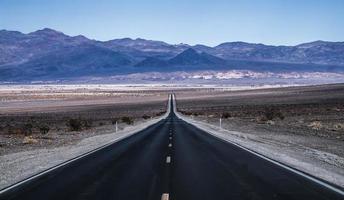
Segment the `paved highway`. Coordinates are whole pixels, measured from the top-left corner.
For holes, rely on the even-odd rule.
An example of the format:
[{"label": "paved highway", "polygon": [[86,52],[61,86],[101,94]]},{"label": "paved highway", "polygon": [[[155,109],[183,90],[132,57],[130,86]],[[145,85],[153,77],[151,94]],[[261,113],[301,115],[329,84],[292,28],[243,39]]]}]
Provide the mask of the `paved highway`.
[{"label": "paved highway", "polygon": [[341,190],[334,191],[328,184],[313,180],[260,157],[232,144],[217,138],[178,118],[173,110],[173,105],[171,101],[172,108],[167,118],[133,135],[66,164],[17,184],[0,192],[0,199],[23,199],[28,200],[47,199],[51,200],[58,199],[105,199],[128,200],[158,200],[162,199],[183,200],[262,199],[266,200],[273,199],[300,199],[305,200],[310,199],[315,200],[326,199],[331,200],[344,199]]}]

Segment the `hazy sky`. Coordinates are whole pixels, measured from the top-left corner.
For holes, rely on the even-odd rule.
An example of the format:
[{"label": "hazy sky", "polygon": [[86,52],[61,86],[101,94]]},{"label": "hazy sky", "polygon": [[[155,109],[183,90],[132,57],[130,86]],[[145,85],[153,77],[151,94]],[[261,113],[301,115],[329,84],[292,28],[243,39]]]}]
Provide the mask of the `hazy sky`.
[{"label": "hazy sky", "polygon": [[93,39],[104,40],[127,37],[161,40],[171,43],[182,43],[195,44],[200,43],[213,46],[226,41],[241,41],[270,44],[290,45],[317,40],[344,41],[344,0],[205,0],[0,0],[0,29],[16,30],[26,33],[47,27],[59,30],[70,35],[76,35],[81,34]]}]

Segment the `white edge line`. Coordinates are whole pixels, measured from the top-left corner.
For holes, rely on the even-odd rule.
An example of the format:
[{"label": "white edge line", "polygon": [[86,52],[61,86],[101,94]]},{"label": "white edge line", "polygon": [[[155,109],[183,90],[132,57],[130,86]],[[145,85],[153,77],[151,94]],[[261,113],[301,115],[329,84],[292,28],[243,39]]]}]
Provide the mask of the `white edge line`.
[{"label": "white edge line", "polygon": [[163,193],[161,197],[161,200],[169,200],[169,193]]},{"label": "white edge line", "polygon": [[271,162],[281,167],[306,178],[329,189],[334,191],[342,195],[344,195],[344,191],[343,191],[338,188],[334,187],[331,185],[321,180],[311,176],[301,171],[295,169],[279,162],[269,158],[265,156],[238,144],[233,142],[226,139],[221,138],[215,135],[208,132],[210,134],[217,137],[218,138],[230,143],[253,154],[259,157]]},{"label": "white edge line", "polygon": [[0,191],[0,194],[2,194],[18,186],[36,178],[44,175],[56,169],[64,166],[70,163],[80,159],[89,155],[97,151],[105,148],[111,145],[135,134],[141,131],[137,131],[137,132],[127,135],[120,137],[109,143],[95,149],[83,154],[76,157],[63,162],[53,167],[49,168],[30,177],[20,181],[8,187],[7,187]]},{"label": "white edge line", "polygon": [[[223,141],[227,142],[236,146],[259,157],[270,162],[279,166],[283,168],[310,180],[327,188],[339,194],[344,196],[344,191],[325,182],[321,180],[311,176],[301,171],[295,169],[272,159],[265,156],[261,154],[247,148],[226,138],[223,138],[200,127],[196,124],[194,124],[182,118],[185,118],[178,114],[177,118],[178,117],[187,123],[194,126],[211,135]],[[177,113],[176,111],[175,109],[175,113]],[[173,99],[174,101],[176,100],[174,99]]]},{"label": "white edge line", "polygon": [[219,136],[201,128],[191,123],[187,122],[188,123],[194,126],[217,138],[221,140],[232,144],[238,147],[255,155],[261,158],[279,166],[290,171],[306,178],[329,189],[334,191],[344,196],[344,191],[329,184],[321,180],[311,176],[301,171],[300,171],[274,160],[263,155],[247,148],[239,144],[229,140],[230,139],[223,138]]},{"label": "white edge line", "polygon": [[[154,125],[164,119],[164,117],[163,117],[156,122],[156,123],[149,125],[146,127],[140,130],[134,132],[130,134],[122,136],[106,144],[95,149],[80,155],[76,157],[63,162],[53,167],[47,169],[32,176],[22,180],[7,187],[1,190],[0,191],[0,195],[8,191],[25,183],[39,177],[44,175],[56,169],[64,166],[70,163],[85,157],[95,152],[105,148],[122,140],[138,133],[153,125]],[[171,112],[170,106],[171,96],[172,95],[169,95],[168,102],[168,107],[167,111]]]}]

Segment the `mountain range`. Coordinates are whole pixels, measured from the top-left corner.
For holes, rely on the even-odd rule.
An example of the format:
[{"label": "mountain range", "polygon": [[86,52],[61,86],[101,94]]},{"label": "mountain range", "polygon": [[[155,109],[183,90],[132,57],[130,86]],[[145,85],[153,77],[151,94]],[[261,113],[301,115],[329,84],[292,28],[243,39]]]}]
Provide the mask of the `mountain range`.
[{"label": "mountain range", "polygon": [[57,79],[71,79],[77,77],[122,75],[143,72],[165,72],[211,70],[229,70],[240,69],[259,71],[344,71],[344,42],[334,42],[318,41],[292,46],[276,46],[238,42],[227,42],[214,47],[204,45],[170,44],[160,41],[127,38],[104,41],[100,41],[89,39],[81,35],[77,36],[68,36],[61,32],[47,28],[26,34],[16,31],[0,30],[0,81],[52,80]]}]

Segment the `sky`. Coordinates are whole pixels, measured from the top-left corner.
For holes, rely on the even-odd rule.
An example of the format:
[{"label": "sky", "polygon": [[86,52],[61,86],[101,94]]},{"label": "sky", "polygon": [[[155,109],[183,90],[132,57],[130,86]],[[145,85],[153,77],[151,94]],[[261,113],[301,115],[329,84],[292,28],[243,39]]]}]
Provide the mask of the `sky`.
[{"label": "sky", "polygon": [[185,43],[193,45],[202,44],[214,46],[224,42],[241,41],[274,45],[291,45],[318,40],[335,41],[344,41],[344,0],[0,0],[0,29],[20,31],[26,33],[47,27],[64,32],[69,35],[83,35],[89,38],[103,41],[118,38],[128,37],[133,38],[141,38],[164,41],[173,44]]}]

